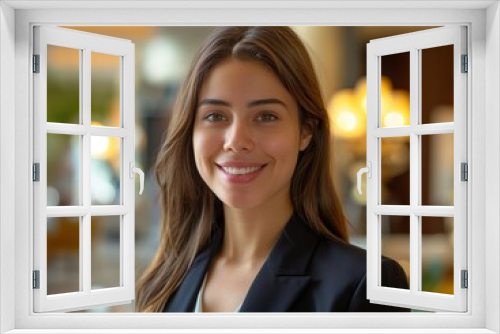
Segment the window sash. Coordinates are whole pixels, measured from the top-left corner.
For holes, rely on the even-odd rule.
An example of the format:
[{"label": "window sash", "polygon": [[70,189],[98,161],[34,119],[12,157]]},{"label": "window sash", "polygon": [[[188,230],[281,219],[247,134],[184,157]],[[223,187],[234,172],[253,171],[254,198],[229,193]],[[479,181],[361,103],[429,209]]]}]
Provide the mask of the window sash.
[{"label": "window sash", "polygon": [[[367,182],[367,267],[368,283],[367,296],[373,302],[383,304],[435,311],[467,311],[467,289],[461,289],[461,270],[467,270],[467,182],[460,181],[460,164],[467,161],[466,111],[467,107],[467,76],[461,73],[460,60],[462,54],[467,54],[466,43],[466,27],[452,26],[390,37],[371,41],[367,47],[367,160],[372,165],[372,176]],[[421,87],[420,69],[421,65],[421,49],[431,48],[454,44],[454,123],[419,124]],[[422,278],[421,258],[422,254],[420,220],[420,216],[439,216],[454,217],[454,268],[454,294],[450,295],[421,291]],[[454,133],[454,206],[446,207],[424,206],[420,205],[421,177],[421,147],[420,136],[424,134],[440,134],[443,133]],[[399,53],[410,52],[410,126],[390,128],[380,126],[380,108],[381,56]],[[406,215],[410,217],[410,290],[405,290],[380,286],[381,274],[381,215]],[[380,205],[381,192],[380,177],[381,173],[381,137],[410,136],[410,206]]]},{"label": "window sash", "polygon": [[[129,302],[135,298],[134,247],[134,211],[135,207],[134,180],[129,177],[129,162],[134,162],[134,127],[135,123],[134,102],[134,45],[130,41],[60,28],[37,26],[34,35],[34,54],[40,54],[40,73],[34,74],[34,161],[40,163],[40,181],[34,184],[34,270],[40,270],[40,289],[34,289],[34,312],[71,311]],[[80,50],[80,105],[79,112],[80,124],[47,123],[47,45],[53,45]],[[47,217],[79,217],[79,266],[79,292],[51,295],[47,295]],[[47,136],[49,134],[76,135],[80,137],[79,182],[79,205],[73,206],[47,207]],[[119,128],[95,126],[91,126],[90,96],[91,92],[91,52],[115,55],[120,57],[120,92],[121,124]],[[91,290],[91,216],[120,215],[120,286],[114,288]],[[91,205],[91,136],[120,137],[120,205]]]}]

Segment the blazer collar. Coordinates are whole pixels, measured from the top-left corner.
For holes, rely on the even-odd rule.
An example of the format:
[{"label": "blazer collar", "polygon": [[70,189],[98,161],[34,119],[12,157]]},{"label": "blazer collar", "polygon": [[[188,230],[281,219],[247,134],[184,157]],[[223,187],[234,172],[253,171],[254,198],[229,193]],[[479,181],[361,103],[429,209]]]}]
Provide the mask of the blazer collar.
[{"label": "blazer collar", "polygon": [[164,309],[164,312],[193,312],[198,294],[212,258],[218,251],[221,245],[222,233],[218,232],[212,236],[211,242],[208,248],[206,248],[197,255],[191,266],[188,270],[178,289],[167,303]]},{"label": "blazer collar", "polygon": [[[285,227],[269,256],[253,281],[241,307],[240,312],[286,312],[309,284],[311,278],[306,275],[306,270],[320,238],[317,234],[296,215],[293,215]],[[196,298],[211,260],[220,248],[222,241],[222,232],[215,234],[209,247],[199,254],[188,271],[181,285],[168,304],[165,310],[172,312],[193,312]]]},{"label": "blazer collar", "polygon": [[244,312],[287,312],[305,290],[309,284],[311,279],[307,274],[308,265],[320,239],[313,231],[295,214],[286,225],[277,242],[273,248],[268,258],[254,280],[246,296],[240,311]]}]

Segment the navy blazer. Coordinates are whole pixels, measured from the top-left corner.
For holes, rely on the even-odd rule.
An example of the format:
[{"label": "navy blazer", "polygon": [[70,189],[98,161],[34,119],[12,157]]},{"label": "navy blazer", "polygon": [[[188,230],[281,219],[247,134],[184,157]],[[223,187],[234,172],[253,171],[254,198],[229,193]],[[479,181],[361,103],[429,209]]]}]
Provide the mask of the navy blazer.
[{"label": "navy blazer", "polygon": [[[268,257],[252,283],[239,312],[392,312],[409,311],[409,309],[373,304],[366,299],[366,251],[341,240],[329,240],[316,233],[295,214],[287,224]],[[198,254],[179,287],[166,304],[163,312],[194,312],[195,302],[211,260],[220,248],[222,241],[222,232],[215,233],[209,246]],[[408,285],[405,273],[399,264],[394,260],[384,257],[382,263],[383,269],[382,286],[408,289]]]}]

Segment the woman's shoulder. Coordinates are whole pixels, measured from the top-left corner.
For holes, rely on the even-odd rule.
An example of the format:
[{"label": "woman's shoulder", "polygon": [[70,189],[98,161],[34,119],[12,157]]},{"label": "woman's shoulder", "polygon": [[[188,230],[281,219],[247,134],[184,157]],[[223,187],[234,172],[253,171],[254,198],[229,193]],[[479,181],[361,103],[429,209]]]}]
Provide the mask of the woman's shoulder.
[{"label": "woman's shoulder", "polygon": [[[327,237],[321,234],[304,220],[296,215],[286,227],[270,255],[270,263],[274,271],[279,274],[294,275],[300,274],[310,276],[319,286],[323,282],[330,287],[332,282],[336,282],[336,286],[353,287],[366,278],[367,269],[367,250],[336,237]],[[387,286],[402,286],[405,280],[398,280],[405,277],[404,271],[396,261],[383,256],[381,260],[382,270],[382,281],[386,280]],[[396,283],[392,277],[398,278]]]},{"label": "woman's shoulder", "polygon": [[[313,256],[311,265],[322,269],[317,272],[323,273],[327,276],[334,276],[338,278],[341,271],[346,279],[357,281],[366,277],[367,257],[367,251],[360,247],[338,238],[327,238],[321,237],[314,256]],[[382,281],[388,280],[386,287],[394,285],[392,278],[398,277],[405,278],[405,274],[403,269],[397,261],[387,256],[380,257],[382,269]]]},{"label": "woman's shoulder", "polygon": [[[324,272],[326,274],[333,274],[338,275],[341,269],[345,273],[354,278],[356,277],[361,278],[366,272],[366,250],[360,247],[335,237],[333,238],[319,237],[319,241],[311,264],[313,268],[316,266],[321,269],[320,272]],[[350,270],[344,270],[348,268]]]}]

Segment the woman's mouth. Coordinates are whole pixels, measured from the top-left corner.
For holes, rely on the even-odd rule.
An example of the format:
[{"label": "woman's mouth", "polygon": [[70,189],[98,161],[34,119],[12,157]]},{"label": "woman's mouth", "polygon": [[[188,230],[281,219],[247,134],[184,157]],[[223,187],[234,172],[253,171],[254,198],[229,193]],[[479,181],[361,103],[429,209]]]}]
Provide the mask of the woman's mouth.
[{"label": "woman's mouth", "polygon": [[267,165],[267,164],[258,165],[254,164],[251,166],[246,166],[242,165],[238,166],[234,166],[237,164],[232,164],[232,166],[227,165],[223,166],[217,164],[218,169],[222,172],[224,179],[230,182],[235,183],[246,183],[252,181],[259,176],[261,172]]},{"label": "woman's mouth", "polygon": [[249,174],[253,172],[257,171],[263,168],[265,166],[258,166],[254,167],[246,167],[242,168],[230,167],[222,167],[222,168],[227,174],[236,175],[242,175]]}]

